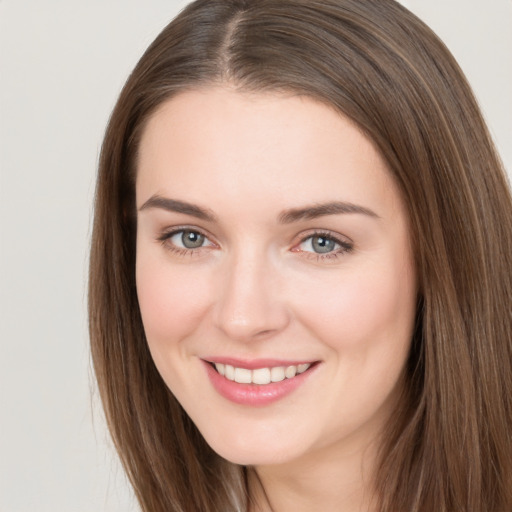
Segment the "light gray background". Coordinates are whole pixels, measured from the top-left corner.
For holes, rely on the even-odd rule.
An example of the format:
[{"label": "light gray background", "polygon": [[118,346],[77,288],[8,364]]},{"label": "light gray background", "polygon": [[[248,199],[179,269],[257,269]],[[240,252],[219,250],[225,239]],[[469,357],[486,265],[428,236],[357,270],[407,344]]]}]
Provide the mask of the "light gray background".
[{"label": "light gray background", "polygon": [[[146,46],[186,2],[167,0],[94,0],[87,3],[69,0],[0,0],[0,419],[0,512],[114,512],[138,510],[109,442],[91,376],[86,325],[86,268],[95,169],[104,127],[123,82]],[[426,21],[448,44],[473,84],[507,168],[512,169],[512,0],[403,0],[404,4]]]}]

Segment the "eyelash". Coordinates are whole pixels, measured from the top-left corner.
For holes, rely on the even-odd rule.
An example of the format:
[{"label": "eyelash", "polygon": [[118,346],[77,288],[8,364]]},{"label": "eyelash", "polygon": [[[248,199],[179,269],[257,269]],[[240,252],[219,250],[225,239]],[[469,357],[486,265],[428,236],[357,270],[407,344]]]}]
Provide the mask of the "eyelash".
[{"label": "eyelash", "polygon": [[[179,256],[191,256],[198,255],[200,250],[205,248],[205,246],[194,248],[178,247],[170,241],[172,237],[178,234],[188,232],[197,234],[201,236],[206,240],[210,241],[210,236],[201,231],[202,230],[184,226],[186,227],[178,227],[171,230],[163,232],[157,239],[164,247],[166,249]],[[213,247],[216,244],[210,243]]]},{"label": "eyelash", "polygon": [[[293,252],[302,253],[303,257],[308,258],[313,258],[318,261],[323,261],[331,259],[335,259],[342,255],[347,254],[353,251],[354,247],[352,243],[345,240],[342,240],[338,237],[327,231],[315,231],[305,235],[301,239],[291,250]],[[215,246],[210,240],[209,236],[200,230],[188,227],[179,227],[162,233],[157,239],[166,249],[179,256],[192,256],[200,254],[200,250],[206,247]],[[212,245],[200,246],[196,248],[183,248],[177,246],[170,241],[173,236],[187,231],[193,233],[200,235]],[[334,242],[339,248],[323,254],[312,251],[305,251],[298,248],[309,240],[316,238],[323,238],[328,241]]]},{"label": "eyelash", "polygon": [[[292,248],[292,252],[302,252],[303,257],[316,259],[318,261],[323,261],[331,259],[337,259],[337,258],[353,251],[354,247],[353,243],[346,240],[342,240],[339,236],[335,235],[328,231],[314,231],[302,237],[299,243]],[[296,248],[302,245],[307,241],[315,238],[323,238],[328,241],[333,242],[338,246],[338,248],[324,254],[310,251],[304,251]]]}]

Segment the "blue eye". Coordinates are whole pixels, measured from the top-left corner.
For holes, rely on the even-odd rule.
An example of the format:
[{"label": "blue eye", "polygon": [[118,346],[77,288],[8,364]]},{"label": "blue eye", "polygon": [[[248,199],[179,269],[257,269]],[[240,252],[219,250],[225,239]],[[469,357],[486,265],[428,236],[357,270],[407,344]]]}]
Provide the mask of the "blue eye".
[{"label": "blue eye", "polygon": [[181,229],[166,233],[165,233],[158,239],[171,250],[187,252],[187,251],[191,251],[205,247],[214,245],[206,236],[197,230],[187,229]]},{"label": "blue eye", "polygon": [[313,235],[315,236],[310,236],[304,240],[300,245],[301,250],[310,252],[314,252],[318,254],[324,254],[332,252],[340,248],[340,244],[336,242],[333,238],[328,237],[324,235]]},{"label": "blue eye", "polygon": [[206,237],[200,233],[190,230],[184,230],[178,232],[173,235],[170,239],[176,246],[181,247],[188,249],[193,249],[201,247],[205,243]]},{"label": "blue eye", "polygon": [[327,233],[315,233],[315,234],[305,237],[297,247],[299,251],[313,255],[316,255],[320,258],[324,258],[335,257],[342,254],[347,253],[353,250],[353,244],[347,241],[341,240]]}]

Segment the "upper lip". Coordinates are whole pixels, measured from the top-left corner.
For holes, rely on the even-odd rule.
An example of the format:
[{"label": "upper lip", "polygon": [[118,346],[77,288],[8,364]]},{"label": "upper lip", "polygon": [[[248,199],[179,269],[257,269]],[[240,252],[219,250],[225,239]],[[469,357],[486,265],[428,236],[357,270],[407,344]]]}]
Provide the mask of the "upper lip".
[{"label": "upper lip", "polygon": [[254,369],[264,368],[296,366],[302,364],[313,364],[317,360],[305,359],[288,360],[268,358],[250,359],[242,359],[230,357],[205,357],[203,360],[210,363],[225,364],[230,365],[237,368]]}]

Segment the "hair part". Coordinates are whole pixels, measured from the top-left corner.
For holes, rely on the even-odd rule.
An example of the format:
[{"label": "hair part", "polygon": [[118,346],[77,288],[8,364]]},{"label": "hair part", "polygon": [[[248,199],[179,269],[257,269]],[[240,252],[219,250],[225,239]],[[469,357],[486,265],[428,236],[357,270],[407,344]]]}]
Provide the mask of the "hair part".
[{"label": "hair part", "polygon": [[110,119],[100,157],[90,264],[89,311],[92,358],[111,435],[144,512],[244,510],[248,503],[246,470],[226,461],[212,451],[160,377],[152,361],[144,335],[135,286],[135,185],[138,144],[149,117],[167,100],[189,89],[226,85],[242,92],[299,94],[321,101],[352,120],[378,147],[399,186],[408,209],[421,292],[410,357],[404,376],[403,398],[385,433],[376,483],[381,512],[481,511],[496,512],[512,509],[512,307],[512,203],[505,174],[468,83],[448,50],[422,22],[393,0],[197,0],[182,11],[152,43],[128,79]]}]

